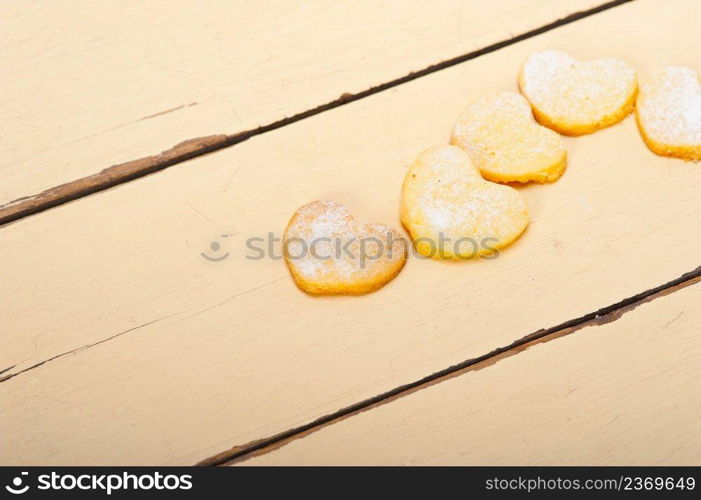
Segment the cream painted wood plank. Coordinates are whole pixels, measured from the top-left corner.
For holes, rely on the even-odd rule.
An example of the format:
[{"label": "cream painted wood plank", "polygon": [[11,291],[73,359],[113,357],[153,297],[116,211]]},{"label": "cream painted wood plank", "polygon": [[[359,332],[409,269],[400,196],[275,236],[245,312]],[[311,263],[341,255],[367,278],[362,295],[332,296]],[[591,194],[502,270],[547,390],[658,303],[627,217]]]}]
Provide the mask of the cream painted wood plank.
[{"label": "cream painted wood plank", "polygon": [[696,465],[701,463],[701,354],[701,285],[697,284],[639,306],[616,321],[600,326],[592,326],[501,360],[494,364],[444,381],[320,429],[269,453],[239,463],[246,465],[318,464],[437,465]]},{"label": "cream painted wood plank", "polygon": [[502,3],[471,0],[411,1],[300,2],[236,0],[166,0],[97,2],[90,0],[6,0],[0,3],[0,65],[4,69],[0,87],[0,127],[3,136],[0,142],[0,205],[98,172],[113,165],[161,152],[187,139],[218,134],[232,134],[270,123],[339,98],[345,92],[355,93],[549,23],[572,13],[606,3],[602,0],[510,0]]},{"label": "cream painted wood plank", "polygon": [[[696,165],[652,155],[642,143],[632,117],[607,130],[568,141],[570,168],[556,184],[522,189],[531,207],[532,224],[522,238],[496,260],[452,264],[411,259],[397,279],[375,294],[361,297],[310,298],[295,288],[281,260],[246,260],[246,238],[281,232],[295,208],[313,199],[333,198],[350,206],[357,216],[398,225],[398,191],[407,166],[422,149],[448,139],[452,125],[466,103],[488,89],[514,89],[518,65],[530,52],[554,46],[582,58],[615,55],[629,60],[644,76],[666,63],[700,67],[697,28],[701,5],[689,0],[660,11],[654,1],[633,2],[455,67],[250,140],[239,145],[12,224],[0,230],[0,273],[3,277],[0,367],[12,375],[56,356],[60,356],[0,384],[0,426],[5,429],[3,463],[194,463],[226,449],[288,429],[503,345],[540,328],[554,326],[675,278],[699,265],[701,169]],[[219,263],[206,262],[200,255],[216,239],[231,256]]]}]

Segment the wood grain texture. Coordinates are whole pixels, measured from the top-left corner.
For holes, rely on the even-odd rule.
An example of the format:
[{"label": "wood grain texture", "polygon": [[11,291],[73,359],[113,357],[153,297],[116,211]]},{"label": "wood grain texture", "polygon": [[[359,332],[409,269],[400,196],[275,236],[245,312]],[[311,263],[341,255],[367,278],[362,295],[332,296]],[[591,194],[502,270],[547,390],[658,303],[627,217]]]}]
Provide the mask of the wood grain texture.
[{"label": "wood grain texture", "polygon": [[54,205],[60,193],[62,202],[132,178],[134,167],[144,166],[141,175],[153,169],[151,158],[195,137],[218,137],[220,147],[236,135],[269,124],[339,98],[343,93],[357,93],[426,67],[545,25],[570,14],[606,3],[601,0],[514,0],[489,4],[475,0],[443,0],[436,2],[357,1],[346,3],[227,0],[192,1],[174,0],[95,2],[87,0],[42,1],[10,0],[1,3],[0,65],[6,69],[0,87],[3,98],[0,119],[3,139],[0,143],[0,220],[11,220]]},{"label": "wood grain texture", "polygon": [[444,381],[326,427],[264,454],[238,463],[245,465],[355,465],[698,465],[701,460],[701,337],[699,333],[701,322],[701,285],[697,284],[642,305],[612,323],[589,327],[554,341],[538,345],[490,365]]},{"label": "wood grain texture", "polygon": [[[246,238],[281,232],[295,209],[310,200],[329,198],[346,204],[359,217],[397,225],[399,188],[408,164],[426,147],[449,140],[452,125],[467,102],[489,89],[515,90],[518,65],[531,52],[554,46],[582,59],[614,55],[628,60],[644,76],[656,68],[673,63],[699,67],[696,29],[701,7],[696,1],[678,1],[661,11],[653,0],[627,4],[482,57],[167,170],[8,225],[0,233],[3,278],[1,367],[9,378],[0,384],[0,424],[5,430],[3,463],[193,463],[230,448],[281,432],[511,342],[531,332],[562,323],[678,277],[698,266],[701,170],[695,165],[654,155],[642,144],[633,119],[586,137],[566,140],[571,164],[557,184],[522,188],[532,213],[532,224],[521,239],[494,261],[446,263],[410,259],[402,274],[379,292],[363,297],[311,298],[296,289],[281,260],[246,260]],[[214,239],[231,255],[220,263],[207,262],[200,256]],[[648,25],[646,37],[638,37],[641,25]]]}]

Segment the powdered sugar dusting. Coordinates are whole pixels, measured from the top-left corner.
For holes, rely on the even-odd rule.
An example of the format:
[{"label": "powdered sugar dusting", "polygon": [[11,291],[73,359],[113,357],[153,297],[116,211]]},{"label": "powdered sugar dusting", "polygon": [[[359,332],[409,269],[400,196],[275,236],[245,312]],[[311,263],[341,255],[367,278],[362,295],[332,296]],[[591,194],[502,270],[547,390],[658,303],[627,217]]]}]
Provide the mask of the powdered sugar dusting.
[{"label": "powdered sugar dusting", "polygon": [[655,73],[642,85],[637,105],[639,119],[647,135],[656,142],[670,145],[701,147],[701,84],[699,80],[699,76],[693,69],[685,67],[667,67]]},{"label": "powdered sugar dusting", "polygon": [[426,225],[432,228],[436,235],[442,233],[454,241],[463,237],[469,237],[478,240],[489,238],[504,239],[515,231],[516,227],[522,225],[523,217],[526,211],[525,203],[518,193],[511,187],[488,183],[464,183],[456,184],[447,189],[442,188],[430,189],[419,199],[419,205]]},{"label": "powdered sugar dusting", "polygon": [[[395,266],[405,258],[405,243],[401,235],[384,224],[365,222],[356,222],[347,208],[342,204],[332,201],[315,201],[303,206],[295,212],[285,232],[284,244],[286,249],[286,259],[290,267],[305,280],[314,282],[318,286],[325,289],[333,289],[364,280],[371,280],[388,266]],[[368,258],[368,256],[380,256],[377,258]]]},{"label": "powdered sugar dusting", "polygon": [[524,64],[520,81],[522,91],[533,105],[554,120],[572,123],[594,123],[602,121],[610,114],[624,106],[631,97],[636,87],[636,78],[634,70],[621,60],[610,58],[579,62],[563,52],[551,50],[531,54]]},{"label": "powdered sugar dusting", "polygon": [[547,177],[549,168],[562,161],[566,153],[564,143],[558,134],[537,124],[532,116],[530,104],[523,96],[510,92],[497,92],[484,95],[469,104],[454,127],[452,142],[466,150],[472,159],[485,176],[493,176],[501,180],[543,180]]},{"label": "powdered sugar dusting", "polygon": [[414,163],[408,173],[402,192],[403,216],[404,223],[411,229],[413,238],[429,238],[435,245],[445,237],[454,242],[459,239],[470,238],[478,242],[486,238],[494,238],[503,244],[512,240],[524,229],[527,223],[527,206],[520,194],[512,188],[485,181],[477,172],[466,152],[455,146],[438,146],[425,151]]}]

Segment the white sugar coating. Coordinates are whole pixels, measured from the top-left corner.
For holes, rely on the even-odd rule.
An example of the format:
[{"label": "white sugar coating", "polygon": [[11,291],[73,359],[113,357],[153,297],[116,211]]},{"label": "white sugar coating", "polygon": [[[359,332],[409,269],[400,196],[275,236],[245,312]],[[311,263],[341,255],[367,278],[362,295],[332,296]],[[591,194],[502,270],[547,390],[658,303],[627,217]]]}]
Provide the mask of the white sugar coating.
[{"label": "white sugar coating", "polygon": [[[522,127],[524,122],[531,121],[531,109],[526,99],[517,94],[509,92],[498,92],[484,95],[469,104],[458,120],[454,128],[453,137],[461,140],[460,146],[464,147],[468,152],[478,154],[482,156],[498,152],[489,150],[482,141],[476,142],[475,139],[480,139],[484,135],[493,137],[497,139],[503,132],[505,128]],[[509,123],[503,119],[508,116]]]},{"label": "white sugar coating", "polygon": [[472,186],[484,182],[467,155],[457,147],[439,147],[427,151],[420,157],[421,168],[412,170],[414,175],[433,180],[426,184],[419,202],[419,210],[423,211],[428,223],[439,231],[449,231],[463,224],[467,217],[466,212],[474,213],[475,207],[463,206],[460,199],[464,193],[472,190]]},{"label": "white sugar coating", "polygon": [[641,87],[640,94],[637,102],[639,119],[648,137],[657,142],[667,144],[697,146],[701,144],[701,84],[698,74],[693,69],[685,67],[668,67],[654,73]]},{"label": "white sugar coating", "polygon": [[[364,222],[356,222],[347,208],[342,204],[332,201],[315,201],[301,207],[294,215],[285,232],[288,262],[304,279],[321,283],[353,282],[355,280],[371,277],[390,261],[396,261],[404,258],[404,242],[401,235],[384,224]],[[393,247],[389,252],[390,238]],[[372,237],[380,241],[369,240]],[[348,248],[347,254],[342,248]],[[373,258],[379,254],[381,258]]]},{"label": "white sugar coating", "polygon": [[426,224],[432,228],[436,234],[442,233],[454,241],[461,237],[469,237],[479,240],[486,238],[494,238],[501,240],[506,234],[511,234],[520,223],[518,220],[519,210],[514,210],[514,191],[511,187],[492,184],[487,190],[484,183],[473,183],[467,182],[455,183],[449,186],[432,186],[419,199],[418,205]]},{"label": "white sugar coating", "polygon": [[442,183],[447,185],[458,182],[471,181],[476,180],[481,181],[483,180],[479,172],[465,152],[458,147],[454,146],[437,146],[424,151],[416,161],[416,164],[422,166],[413,173],[417,175],[440,179]]},{"label": "white sugar coating", "polygon": [[408,172],[402,192],[402,213],[404,222],[411,229],[413,238],[430,238],[436,246],[442,237],[448,238],[453,242],[461,238],[471,238],[479,243],[485,238],[495,238],[500,241],[509,241],[521,232],[527,223],[527,207],[525,201],[513,188],[485,181],[479,174],[466,153],[456,146],[438,146],[430,149],[421,154]]},{"label": "white sugar coating", "polygon": [[610,58],[580,62],[563,52],[552,50],[547,50],[530,55],[523,66],[521,83],[522,91],[533,105],[555,120],[581,123],[601,121],[611,110],[622,107],[630,97],[636,86],[636,76],[634,70],[621,60]]},{"label": "white sugar coating", "polygon": [[514,175],[524,172],[532,171],[536,166],[549,165],[560,160],[565,153],[564,143],[558,134],[537,124],[534,120],[529,102],[521,95],[511,92],[496,92],[483,95],[469,104],[455,125],[452,142],[466,150],[480,169]]}]

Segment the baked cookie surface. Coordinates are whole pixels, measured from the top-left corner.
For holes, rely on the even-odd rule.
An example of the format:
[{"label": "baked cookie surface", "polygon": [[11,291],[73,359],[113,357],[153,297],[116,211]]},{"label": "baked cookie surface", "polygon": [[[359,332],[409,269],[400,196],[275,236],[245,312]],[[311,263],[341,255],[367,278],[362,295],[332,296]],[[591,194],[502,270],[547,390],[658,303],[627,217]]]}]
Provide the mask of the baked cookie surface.
[{"label": "baked cookie surface", "polygon": [[697,72],[688,67],[667,67],[656,72],[642,84],[637,100],[636,111],[636,120],[643,139],[649,148],[657,154],[697,161],[701,160],[701,83]]},{"label": "baked cookie surface", "polygon": [[390,281],[400,272],[406,261],[408,245],[405,237],[386,225],[355,220],[348,209],[342,204],[332,201],[314,201],[301,207],[294,213],[285,230],[283,241],[284,258],[295,282],[305,292],[316,295],[361,294],[375,291]]},{"label": "baked cookie surface", "polygon": [[405,177],[401,194],[401,221],[410,233],[416,249],[422,255],[438,259],[458,259],[463,260],[491,254],[513,242],[528,226],[528,206],[520,193],[513,188],[484,180],[466,152],[457,146],[447,145],[433,147],[421,153],[409,169]]},{"label": "baked cookie surface", "polygon": [[451,142],[466,151],[485,179],[496,182],[551,182],[557,180],[565,170],[567,153],[562,137],[552,130],[538,124],[533,117],[530,104],[523,96],[510,92],[494,92],[482,96],[469,104],[454,127]]},{"label": "baked cookie surface", "polygon": [[621,120],[633,110],[638,87],[635,71],[622,60],[610,58],[580,62],[563,52],[551,50],[531,54],[522,65],[519,75],[519,87],[532,106],[534,115],[540,123],[562,134],[575,136],[590,133],[616,123]]}]

